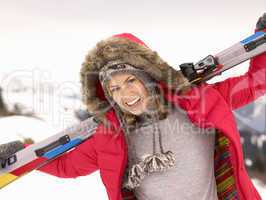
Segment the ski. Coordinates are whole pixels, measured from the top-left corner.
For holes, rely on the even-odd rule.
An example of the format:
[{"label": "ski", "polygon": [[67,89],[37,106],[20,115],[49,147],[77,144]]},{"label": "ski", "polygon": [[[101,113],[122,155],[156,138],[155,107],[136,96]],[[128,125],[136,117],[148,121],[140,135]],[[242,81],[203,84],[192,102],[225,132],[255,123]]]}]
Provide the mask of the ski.
[{"label": "ski", "polygon": [[[180,65],[180,68],[184,76],[188,79],[190,84],[198,84],[205,81],[209,80],[215,76],[220,75],[221,73],[254,57],[265,52],[266,52],[266,32],[262,31],[259,31],[254,34],[250,36],[228,48],[215,55],[214,56],[210,55],[201,60],[194,65],[193,63],[185,63]],[[179,88],[182,89],[182,86]]]},{"label": "ski", "polygon": [[0,163],[0,190],[4,187],[28,173],[43,166],[63,154],[72,149],[91,137],[96,129],[98,124],[93,117],[89,117],[89,118],[81,122],[80,124],[74,125],[40,142],[31,145],[25,148],[10,156],[6,159]]}]

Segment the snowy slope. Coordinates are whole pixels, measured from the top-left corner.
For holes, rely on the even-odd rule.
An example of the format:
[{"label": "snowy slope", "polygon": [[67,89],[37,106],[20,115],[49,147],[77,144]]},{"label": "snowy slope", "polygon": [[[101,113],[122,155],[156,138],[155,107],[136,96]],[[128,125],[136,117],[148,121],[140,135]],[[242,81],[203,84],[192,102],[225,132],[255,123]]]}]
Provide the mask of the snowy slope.
[{"label": "snowy slope", "polygon": [[35,82],[30,82],[25,78],[16,79],[17,81],[12,82],[7,85],[9,86],[3,87],[3,97],[6,105],[11,111],[16,104],[21,108],[23,113],[29,112],[33,112],[37,117],[45,121],[57,130],[61,130],[74,123],[78,121],[74,114],[75,110],[83,108],[79,95],[77,88],[72,88],[67,84],[60,84],[51,81],[47,82],[43,82],[39,81]]},{"label": "snowy slope", "polygon": [[252,181],[254,184],[257,190],[261,196],[262,198],[262,200],[266,200],[266,185],[263,184],[263,183],[256,179],[253,179]]},{"label": "snowy slope", "polygon": [[3,143],[18,139],[21,140],[23,136],[26,137],[30,137],[36,141],[39,141],[46,138],[51,135],[55,134],[56,130],[46,122],[38,119],[28,117],[20,116],[9,116],[11,117],[0,118],[0,124],[1,132],[0,139],[1,143]]}]

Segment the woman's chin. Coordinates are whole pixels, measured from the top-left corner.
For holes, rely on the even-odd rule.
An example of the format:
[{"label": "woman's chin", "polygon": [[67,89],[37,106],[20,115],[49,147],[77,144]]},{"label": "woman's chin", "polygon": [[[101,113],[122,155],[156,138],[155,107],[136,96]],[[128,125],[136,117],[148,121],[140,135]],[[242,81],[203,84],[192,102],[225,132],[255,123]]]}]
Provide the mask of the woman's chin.
[{"label": "woman's chin", "polygon": [[140,115],[144,112],[143,109],[142,109],[138,107],[134,108],[126,108],[126,112],[127,111],[134,115]]},{"label": "woman's chin", "polygon": [[129,112],[134,115],[139,115],[143,113],[143,111],[139,109],[127,109],[128,111]]}]

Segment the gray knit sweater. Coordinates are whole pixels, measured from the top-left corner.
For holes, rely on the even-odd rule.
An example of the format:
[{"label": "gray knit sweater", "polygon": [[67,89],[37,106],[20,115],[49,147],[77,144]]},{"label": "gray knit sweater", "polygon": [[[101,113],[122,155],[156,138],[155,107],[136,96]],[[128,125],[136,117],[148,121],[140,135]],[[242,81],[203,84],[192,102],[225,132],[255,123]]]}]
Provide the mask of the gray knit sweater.
[{"label": "gray knit sweater", "polygon": [[[205,132],[206,130],[198,128],[190,122],[183,110],[179,109],[174,109],[169,114],[166,119],[157,122],[162,134],[162,143],[165,150],[171,150],[175,155],[176,162],[174,167],[164,172],[155,172],[144,178],[144,179],[139,187],[135,188],[134,192],[138,200],[160,200],[164,199],[171,200],[218,200],[217,195],[216,184],[214,174],[214,151],[215,135],[214,131]],[[153,146],[152,139],[152,125],[150,124],[145,126],[141,127],[134,131],[129,136],[129,143],[128,147],[129,157],[129,168],[134,163],[139,160],[145,155],[152,153]],[[159,150],[158,138],[157,138],[156,146]]]}]

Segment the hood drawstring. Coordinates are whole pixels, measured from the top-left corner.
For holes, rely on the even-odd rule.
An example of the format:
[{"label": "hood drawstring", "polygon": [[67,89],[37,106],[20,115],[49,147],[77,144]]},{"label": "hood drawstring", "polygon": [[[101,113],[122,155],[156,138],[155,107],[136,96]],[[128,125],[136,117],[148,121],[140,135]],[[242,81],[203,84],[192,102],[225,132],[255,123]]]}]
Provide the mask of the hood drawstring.
[{"label": "hood drawstring", "polygon": [[[162,142],[162,137],[160,129],[157,123],[156,124],[156,119],[153,115],[152,119],[153,133],[153,154],[150,154],[143,157],[141,161],[135,164],[133,164],[131,168],[126,170],[126,179],[123,184],[123,187],[125,187],[129,189],[133,189],[140,186],[141,182],[145,177],[145,176],[150,174],[154,172],[162,172],[174,166],[175,162],[175,160],[173,152],[171,151],[164,152]],[[158,154],[156,151],[156,134],[158,134],[160,152]],[[135,144],[132,144],[134,148],[135,158],[136,156],[136,149],[134,145]],[[126,137],[127,139],[128,141],[128,137]]]},{"label": "hood drawstring", "polygon": [[[158,125],[154,120],[153,122],[153,155],[150,155],[148,156],[144,159],[146,168],[147,168],[147,172],[150,173],[158,171],[163,171],[173,166],[174,165],[174,161],[173,154],[171,151],[164,152],[162,144],[162,137],[160,129]],[[160,153],[156,153],[156,134],[158,134],[159,143]]]}]

